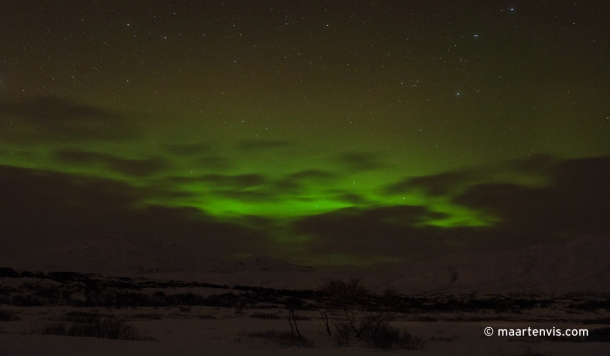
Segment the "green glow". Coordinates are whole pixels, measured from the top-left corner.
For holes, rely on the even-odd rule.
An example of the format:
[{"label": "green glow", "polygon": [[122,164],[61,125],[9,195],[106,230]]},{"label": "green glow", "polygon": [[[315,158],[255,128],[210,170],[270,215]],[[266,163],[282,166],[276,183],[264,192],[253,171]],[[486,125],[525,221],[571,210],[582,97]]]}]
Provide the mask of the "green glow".
[{"label": "green glow", "polygon": [[457,205],[448,203],[440,204],[436,204],[430,207],[430,211],[446,214],[446,217],[441,219],[431,219],[415,225],[415,226],[419,227],[427,225],[446,228],[459,227],[487,227],[492,226],[501,219],[489,215],[482,211],[474,211],[471,209]]},{"label": "green glow", "polygon": [[306,264],[322,266],[326,265],[339,266],[359,266],[364,267],[382,263],[394,263],[401,262],[401,259],[384,256],[356,256],[345,254],[321,254],[313,256],[309,256],[305,259],[296,259],[296,262],[300,262],[302,264]]},{"label": "green glow", "polygon": [[[562,5],[526,6],[513,13],[482,1],[443,11],[430,1],[415,6],[398,2],[373,3],[346,9],[343,4],[312,2],[296,7],[288,3],[244,5],[230,1],[219,7],[204,1],[173,6],[161,3],[143,10],[139,1],[69,7],[21,5],[8,10],[6,28],[0,34],[0,166],[28,168],[34,176],[52,172],[68,187],[88,184],[116,189],[128,206],[112,207],[127,215],[135,211],[144,216],[151,205],[172,208],[183,220],[233,233],[259,240],[258,250],[321,263],[360,264],[419,253],[381,248],[367,257],[345,251],[345,240],[357,245],[379,230],[388,244],[449,252],[455,230],[492,235],[509,225],[517,231],[524,217],[518,200],[511,206],[507,194],[550,193],[564,179],[581,179],[573,172],[553,172],[566,159],[610,156],[610,123],[608,108],[608,36],[596,31],[607,27],[605,18],[589,15],[599,13],[595,5],[579,3],[567,11]],[[564,31],[565,23],[588,24]],[[287,18],[280,27],[274,20],[280,13]],[[432,246],[426,245],[436,234],[444,236]],[[559,223],[553,233],[573,226]],[[570,214],[549,206],[559,217]],[[546,209],[531,203],[535,214]],[[95,13],[97,21],[80,22]],[[352,223],[354,231],[336,225]]]},{"label": "green glow", "polygon": [[[387,153],[382,144],[366,139],[356,151],[350,139],[338,142],[330,140],[320,146],[299,138],[292,141],[272,139],[231,138],[220,142],[205,136],[199,142],[193,138],[177,142],[173,137],[180,128],[151,132],[152,137],[114,142],[108,141],[72,142],[50,141],[31,144],[0,142],[0,164],[10,166],[64,173],[74,177],[91,177],[123,183],[131,187],[138,198],[133,209],[142,209],[148,205],[195,208],[219,221],[242,226],[264,234],[273,248],[266,252],[307,264],[320,265],[366,265],[401,262],[402,258],[385,255],[367,256],[345,253],[311,253],[307,247],[319,242],[319,237],[301,233],[291,225],[307,218],[354,208],[357,212],[394,207],[412,207],[421,212],[412,220],[402,220],[398,217],[385,218],[383,225],[419,229],[439,228],[446,231],[456,228],[488,229],[499,225],[503,217],[457,204],[454,200],[475,185],[507,183],[532,188],[542,188],[551,184],[549,167],[518,168],[513,161],[525,160],[517,154],[505,160],[488,163],[465,164],[455,157],[461,152],[448,153],[443,160],[429,161],[408,145]],[[270,225],[262,227],[248,220],[253,217],[268,219]],[[460,241],[448,241],[447,246],[465,248]]]},{"label": "green glow", "polygon": [[[240,161],[239,157],[232,156],[234,167],[217,171],[191,164],[192,158],[165,156],[168,165],[157,172],[140,176],[133,176],[117,170],[104,160],[81,162],[72,162],[56,159],[56,153],[66,149],[60,145],[54,148],[49,145],[29,147],[27,151],[21,146],[19,154],[3,156],[2,164],[20,167],[55,171],[80,176],[96,177],[124,182],[136,188],[145,189],[174,194],[161,194],[147,198],[143,203],[179,207],[194,207],[208,214],[225,219],[237,218],[246,215],[261,216],[279,219],[294,218],[325,213],[349,207],[369,208],[400,205],[423,206],[431,213],[443,213],[445,218],[424,217],[416,226],[436,226],[448,228],[462,226],[491,226],[495,220],[482,212],[477,212],[450,203],[450,196],[440,197],[429,197],[425,190],[414,188],[407,192],[394,194],[382,194],[384,187],[404,178],[400,171],[392,167],[362,172],[346,172],[331,161],[320,161],[317,168],[314,164],[318,158],[316,152],[312,155],[303,154],[293,158],[287,168],[273,163],[264,163],[269,158],[263,154],[252,156],[248,161]],[[120,150],[120,154],[101,145],[97,150],[90,146],[84,152],[116,157],[116,160],[144,160],[153,154],[135,143]],[[282,182],[286,182],[294,186],[282,187]],[[6,147],[3,149],[16,151],[16,147]],[[299,171],[291,167],[309,167]],[[426,167],[420,170],[426,172]]]}]

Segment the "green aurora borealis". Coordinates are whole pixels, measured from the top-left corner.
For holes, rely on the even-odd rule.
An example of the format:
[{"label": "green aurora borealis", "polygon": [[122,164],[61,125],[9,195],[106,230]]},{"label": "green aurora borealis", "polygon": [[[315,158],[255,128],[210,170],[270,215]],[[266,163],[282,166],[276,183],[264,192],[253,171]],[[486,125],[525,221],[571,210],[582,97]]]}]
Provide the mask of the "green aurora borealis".
[{"label": "green aurora borealis", "polygon": [[179,2],[159,1],[24,2],[9,0],[0,16],[0,153],[2,238],[8,246],[56,244],[115,233],[165,243],[180,241],[205,244],[214,253],[236,257],[258,252],[306,264],[363,264],[386,261],[410,262],[458,251],[486,251],[609,231],[610,129],[610,29],[607,2],[534,4],[524,1],[458,4],[448,2],[230,1]]}]

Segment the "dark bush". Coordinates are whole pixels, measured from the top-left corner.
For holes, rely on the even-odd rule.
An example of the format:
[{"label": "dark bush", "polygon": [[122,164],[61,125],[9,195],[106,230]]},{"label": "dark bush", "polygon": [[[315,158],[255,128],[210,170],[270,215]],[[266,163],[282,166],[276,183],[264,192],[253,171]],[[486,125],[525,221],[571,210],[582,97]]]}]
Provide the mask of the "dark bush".
[{"label": "dark bush", "polygon": [[214,316],[209,314],[202,314],[204,315],[199,315],[198,318],[204,320],[211,320],[218,319]]},{"label": "dark bush", "polygon": [[410,349],[420,349],[424,347],[425,343],[423,339],[417,337],[413,337],[409,332],[390,326],[387,322],[385,322],[365,330],[361,333],[361,337],[367,346],[386,350],[391,348]]},{"label": "dark bush", "polygon": [[17,306],[40,306],[45,305],[44,301],[31,295],[15,295],[11,297],[10,304]]},{"label": "dark bush", "polygon": [[297,335],[290,332],[280,332],[272,329],[261,332],[252,332],[248,334],[248,337],[253,338],[258,338],[274,343],[283,347],[314,347],[314,342],[305,338],[301,338]]},{"label": "dark bush", "polygon": [[99,317],[92,317],[83,322],[74,322],[70,324],[64,323],[58,323],[44,327],[40,332],[42,334],[48,334],[72,336],[94,337],[121,340],[153,340],[152,338],[144,337],[140,337],[138,329],[125,323],[124,321],[110,317],[103,318]]},{"label": "dark bush", "polygon": [[348,346],[353,337],[353,329],[349,322],[341,322],[334,324],[335,330],[333,335],[334,341],[336,345],[340,347],[344,346]]},{"label": "dark bush", "polygon": [[47,274],[47,278],[61,283],[71,283],[75,281],[89,281],[89,277],[83,274],[74,272],[65,272],[62,271],[58,272],[51,272]]},{"label": "dark bush", "polygon": [[3,267],[1,268],[0,269],[0,278],[17,278],[21,275],[20,274],[11,268]]},{"label": "dark bush", "polygon": [[4,309],[0,309],[0,321],[13,321],[21,319],[13,312],[14,311]]},{"label": "dark bush", "polygon": [[67,313],[62,316],[61,320],[65,321],[83,323],[91,322],[102,317],[103,316],[96,312],[74,311],[72,311]]},{"label": "dark bush", "polygon": [[162,315],[159,313],[141,313],[143,314],[139,314],[135,315],[135,317],[141,319],[160,320],[162,319]]},{"label": "dark bush", "polygon": [[279,316],[280,315],[269,313],[254,313],[249,316],[250,318],[254,318],[270,320],[277,320],[283,318]]}]

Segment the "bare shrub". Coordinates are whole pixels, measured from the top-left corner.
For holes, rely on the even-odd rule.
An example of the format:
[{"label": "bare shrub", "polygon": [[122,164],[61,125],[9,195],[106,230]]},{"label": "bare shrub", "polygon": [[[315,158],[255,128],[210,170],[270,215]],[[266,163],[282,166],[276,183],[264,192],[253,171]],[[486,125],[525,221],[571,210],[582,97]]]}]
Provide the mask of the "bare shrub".
[{"label": "bare shrub", "polygon": [[360,340],[368,347],[386,350],[394,348],[411,350],[414,349],[422,349],[425,345],[425,341],[419,337],[415,337],[406,331],[390,326],[388,322],[384,320],[379,320],[372,316],[361,318],[357,328],[351,322],[347,321],[334,324],[336,332],[334,335],[334,341],[337,346],[349,346],[350,341],[354,339]]},{"label": "bare shrub", "polygon": [[134,317],[141,319],[160,320],[163,318],[162,314],[155,312],[151,313],[146,313],[136,314]]},{"label": "bare shrub", "polygon": [[96,311],[91,312],[83,311],[71,311],[64,314],[61,318],[62,321],[74,322],[79,323],[84,323],[91,322],[96,319],[99,319],[103,317],[110,317],[110,315],[105,315],[101,314]]},{"label": "bare shrub", "polygon": [[303,341],[304,339],[298,328],[297,322],[297,318],[295,310],[303,305],[303,301],[299,299],[295,298],[289,298],[285,303],[286,307],[289,311],[287,319],[291,328],[291,333],[292,337],[295,337],[295,331],[300,341]]},{"label": "bare shrub", "polygon": [[250,338],[257,338],[262,339],[266,341],[274,343],[282,347],[314,347],[314,342],[310,340],[303,337],[299,337],[291,332],[281,332],[271,329],[260,332],[252,332],[247,335]]},{"label": "bare shrub", "polygon": [[255,313],[248,316],[251,318],[255,318],[269,320],[277,320],[283,318],[279,316],[280,315],[269,313]]},{"label": "bare shrub", "polygon": [[217,319],[216,317],[210,314],[202,314],[204,315],[199,315],[198,318],[204,320],[212,320]]},{"label": "bare shrub", "polygon": [[[391,327],[389,323],[395,316],[395,311],[400,304],[402,298],[395,289],[389,288],[385,290],[380,302],[373,308],[374,296],[364,287],[359,284],[359,280],[353,279],[347,282],[336,280],[331,281],[324,286],[321,291],[323,296],[321,308],[321,314],[325,323],[327,333],[332,336],[337,346],[348,346],[353,339],[359,340],[369,347],[384,349],[398,348],[405,349],[419,349],[424,347],[425,343],[423,339],[413,336],[406,331]],[[340,311],[341,320],[332,319],[333,311]],[[366,310],[370,311],[368,315],[362,315]],[[335,330],[330,327],[331,323]]]},{"label": "bare shrub", "polygon": [[347,322],[341,322],[339,323],[333,323],[335,330],[333,337],[335,344],[340,347],[345,346],[349,346],[349,342],[353,339],[353,329],[351,325]]},{"label": "bare shrub", "polygon": [[89,317],[83,320],[69,323],[58,323],[46,326],[37,333],[46,334],[73,336],[94,337],[121,340],[139,340],[154,341],[153,338],[140,336],[139,330],[121,320],[111,317]]},{"label": "bare shrub", "polygon": [[16,315],[13,311],[6,309],[0,309],[0,321],[15,321],[20,319],[20,317]]}]

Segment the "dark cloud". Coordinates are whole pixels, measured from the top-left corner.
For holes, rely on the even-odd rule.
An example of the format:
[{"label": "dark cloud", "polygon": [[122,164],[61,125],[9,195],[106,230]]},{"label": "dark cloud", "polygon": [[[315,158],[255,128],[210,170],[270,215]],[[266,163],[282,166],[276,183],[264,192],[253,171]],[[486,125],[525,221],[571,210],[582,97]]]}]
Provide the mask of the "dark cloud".
[{"label": "dark cloud", "polygon": [[262,202],[269,202],[277,200],[278,195],[265,190],[259,190],[217,190],[213,193],[218,196],[234,200],[251,203]]},{"label": "dark cloud", "polygon": [[204,143],[197,143],[195,144],[174,144],[166,145],[167,151],[174,155],[190,157],[195,156],[199,156],[206,155],[210,154],[214,147],[210,144]]},{"label": "dark cloud", "polygon": [[[249,202],[258,201],[277,201],[282,198],[299,197],[310,189],[309,184],[321,184],[335,178],[335,176],[329,173],[322,171],[309,170],[286,175],[280,179],[276,180],[261,174],[254,174],[231,175],[225,174],[208,174],[195,176],[181,177],[170,177],[165,180],[165,184],[170,187],[172,183],[183,183],[206,186],[211,194],[236,200]],[[337,200],[342,200],[340,196]]]},{"label": "dark cloud", "polygon": [[552,204],[553,197],[547,189],[530,188],[514,184],[500,183],[487,183],[473,186],[454,200],[457,204],[482,211],[501,220],[494,225],[494,233],[502,235],[507,240],[514,241],[516,245],[530,241],[539,242],[548,238],[553,235],[553,230],[557,228],[556,213],[556,205]]},{"label": "dark cloud", "polygon": [[257,174],[230,175],[212,174],[207,174],[209,175],[204,175],[198,178],[201,182],[211,184],[221,188],[232,189],[244,189],[262,186],[267,183],[267,179],[263,175]]},{"label": "dark cloud", "polygon": [[215,156],[207,156],[205,157],[201,157],[196,160],[194,164],[199,168],[202,168],[211,171],[225,171],[231,169],[232,165],[229,159],[223,157]]},{"label": "dark cloud", "polygon": [[275,201],[280,193],[269,189],[271,182],[265,176],[258,174],[230,175],[210,174],[199,177],[200,181],[208,185],[212,185],[211,194],[221,197],[249,203],[256,202],[264,202]]},{"label": "dark cloud", "polygon": [[533,188],[512,184],[497,184],[493,183],[474,185],[454,200],[458,204],[485,211],[500,218],[501,222],[494,227],[494,234],[503,236],[506,241],[511,241],[515,244],[530,243],[561,238],[575,237],[582,234],[610,232],[610,203],[610,156],[569,160],[558,162],[549,187]]},{"label": "dark cloud", "polygon": [[304,185],[297,181],[285,179],[273,183],[271,190],[279,194],[284,194],[297,195],[305,192],[306,188]]},{"label": "dark cloud", "polygon": [[277,149],[284,148],[292,146],[292,143],[288,141],[276,140],[271,140],[258,139],[254,140],[243,140],[238,143],[236,147],[239,151],[246,152],[257,152]]},{"label": "dark cloud", "polygon": [[294,195],[302,192],[302,186],[297,183],[284,180],[280,181],[274,181],[263,175],[257,174],[229,175],[215,174],[209,174],[190,177],[171,177],[163,179],[160,185],[165,187],[170,188],[175,184],[185,183],[191,185],[200,185],[207,189],[208,194],[219,197],[246,202],[263,202],[278,201],[281,196]]},{"label": "dark cloud", "polygon": [[525,158],[515,159],[483,167],[469,167],[458,170],[423,176],[412,177],[408,177],[401,181],[388,185],[382,189],[383,194],[391,195],[404,194],[418,190],[424,190],[428,195],[435,196],[440,196],[453,195],[473,185],[505,180],[511,181],[516,176],[533,178],[534,177],[550,179],[555,175],[555,170],[559,160],[553,156],[544,154],[536,154]]},{"label": "dark cloud", "polygon": [[330,172],[322,170],[306,170],[297,172],[287,175],[286,180],[297,181],[314,182],[319,183],[323,183],[331,181],[336,179],[336,175]]},{"label": "dark cloud", "polygon": [[379,156],[371,153],[363,152],[345,152],[339,156],[338,161],[349,171],[355,172],[364,171],[368,171],[380,169],[386,167]]},{"label": "dark cloud", "polygon": [[137,133],[135,127],[131,126],[125,118],[117,114],[94,106],[75,103],[65,99],[54,97],[43,96],[31,98],[27,101],[15,102],[0,102],[0,126],[3,139],[19,142],[72,141],[103,140],[121,140],[135,137]]},{"label": "dark cloud", "polygon": [[[261,174],[246,174],[238,175],[216,174],[208,174],[195,176],[179,177],[169,177],[163,180],[162,186],[170,187],[176,183],[185,183],[191,185],[200,185],[206,188],[210,194],[220,197],[246,202],[264,202],[279,201],[282,199],[295,199],[304,200],[303,194],[310,190],[309,184],[319,184],[333,176],[322,171],[305,171],[287,175],[278,180],[266,176]],[[336,199],[342,201],[346,199],[356,199],[355,196],[344,196],[344,192],[335,192]]]},{"label": "dark cloud", "polygon": [[220,156],[216,153],[212,144],[204,143],[196,143],[194,144],[171,144],[165,146],[166,150],[172,155],[185,158],[190,159],[189,164],[195,168],[213,172],[221,171],[225,171],[233,167],[229,159]]},{"label": "dark cloud", "polygon": [[526,173],[535,174],[551,174],[558,162],[557,158],[551,155],[547,154],[535,154],[524,159],[520,159],[510,160],[508,163],[511,168],[517,171]]},{"label": "dark cloud", "polygon": [[243,189],[256,188],[267,185],[269,182],[265,176],[253,173],[251,174],[234,175],[214,174],[209,174],[193,176],[176,176],[164,178],[163,181],[168,184],[178,183],[197,184],[222,189],[234,189],[238,190]]},{"label": "dark cloud", "polygon": [[[359,209],[351,208],[303,218],[293,224],[295,232],[310,236],[309,252],[321,254],[330,253],[354,256],[388,256],[414,261],[460,251],[481,252],[500,249],[519,247],[546,241],[553,241],[585,235],[610,232],[610,183],[610,156],[561,161],[551,170],[555,174],[549,179],[553,183],[545,187],[530,187],[506,183],[492,183],[465,185],[466,190],[453,200],[456,204],[486,213],[500,220],[488,227],[455,227],[447,228],[423,225],[424,221],[445,219],[447,214],[429,211],[424,207],[396,206]],[[391,191],[397,192],[414,186],[423,187],[433,192],[447,191],[467,178],[458,174],[441,174],[404,181]],[[355,197],[354,204],[359,200]]]},{"label": "dark cloud", "polygon": [[283,195],[292,195],[294,196],[305,193],[309,189],[308,185],[317,185],[326,184],[336,179],[334,174],[321,170],[306,170],[289,174],[272,183],[269,189],[272,192]]},{"label": "dark cloud", "polygon": [[132,176],[147,176],[152,175],[161,171],[168,167],[167,163],[163,160],[159,158],[137,159],[120,159],[115,159],[110,162],[110,168],[119,172]]},{"label": "dark cloud", "polygon": [[[427,221],[448,218],[448,214],[430,211],[424,206],[373,206],[355,192],[328,191],[336,200],[367,207],[343,209],[313,216],[298,218],[289,225],[294,236],[310,236],[310,240],[298,247],[307,255],[382,256],[412,261],[425,259],[460,251],[480,252],[520,246],[589,234],[610,232],[610,156],[556,161],[547,186],[535,187],[504,183],[465,184],[463,191],[453,199],[454,203],[498,218],[498,222],[486,227],[438,227],[422,224]],[[152,206],[141,207],[143,202],[162,196],[188,196],[189,192],[171,191],[177,183],[202,184],[209,190],[208,194],[250,203],[276,201],[291,194],[304,199],[300,192],[307,188],[307,180],[328,176],[320,172],[306,171],[290,174],[277,181],[260,174],[226,175],[219,174],[161,179],[157,187],[137,188],[116,181],[0,166],[0,222],[0,242],[4,248],[20,248],[25,251],[30,246],[48,246],[56,242],[75,241],[96,234],[120,234],[162,241],[181,239],[204,242],[214,251],[231,252],[267,251],[274,224],[267,220],[264,226],[256,226],[256,217],[250,217],[246,226],[237,218],[231,222],[222,222],[195,209]],[[453,184],[462,184],[460,175],[440,174],[403,182],[435,191],[449,190]],[[74,164],[89,162],[108,165],[116,158],[94,153],[62,151],[57,156]]]},{"label": "dark cloud", "polygon": [[63,150],[56,153],[56,158],[62,162],[77,165],[102,166],[114,171],[130,176],[139,177],[149,176],[159,172],[167,168],[167,164],[162,158],[128,159],[119,157],[103,153],[78,151],[74,150]]},{"label": "dark cloud", "polygon": [[336,196],[336,200],[358,205],[370,203],[368,199],[367,199],[363,196],[357,194],[351,193],[343,193]]},{"label": "dark cloud", "polygon": [[554,181],[556,183],[549,188],[551,192],[556,198],[561,209],[561,213],[557,218],[571,223],[571,229],[577,232],[580,228],[584,232],[610,232],[610,190],[610,156],[578,159],[563,161],[557,165]]},{"label": "dark cloud", "polygon": [[384,192],[391,195],[411,192],[416,189],[424,189],[429,194],[438,196],[447,194],[459,185],[468,181],[468,177],[461,173],[453,172],[447,172],[447,173],[409,178],[403,181],[389,185],[384,190]]},{"label": "dark cloud", "polygon": [[219,155],[212,144],[204,143],[196,143],[192,144],[176,144],[166,145],[166,150],[173,155],[190,159],[189,164],[198,170],[203,169],[210,172],[225,171],[233,167],[230,160]]},{"label": "dark cloud", "polygon": [[310,235],[312,239],[308,247],[315,253],[330,253],[360,256],[388,256],[396,258],[412,260],[419,260],[456,251],[456,245],[449,243],[450,239],[457,240],[463,243],[472,241],[478,233],[474,229],[468,234],[452,231],[451,235],[438,228],[433,227],[421,228],[412,227],[429,213],[424,207],[410,206],[395,206],[366,209],[349,208],[328,213],[304,218],[294,223],[293,227],[298,233]]},{"label": "dark cloud", "polygon": [[109,116],[107,112],[96,107],[85,105],[76,104],[62,98],[47,96],[35,97],[26,102],[14,103],[6,103],[0,104],[0,112],[4,113],[13,114],[17,116],[27,118],[32,121],[45,125],[56,122],[84,119],[97,119]]},{"label": "dark cloud", "polygon": [[135,188],[122,183],[104,179],[72,176],[65,174],[0,166],[0,194],[2,201],[0,208],[0,243],[4,251],[44,251],[65,244],[92,239],[100,235],[121,236],[164,244],[182,241],[214,253],[223,254],[227,253],[260,251],[260,246],[266,243],[265,237],[258,232],[235,223],[222,222],[193,208],[174,208],[150,205],[142,208],[140,203],[156,195],[151,190]]}]

